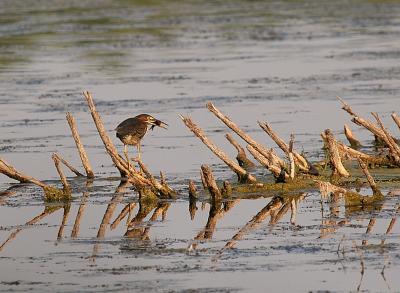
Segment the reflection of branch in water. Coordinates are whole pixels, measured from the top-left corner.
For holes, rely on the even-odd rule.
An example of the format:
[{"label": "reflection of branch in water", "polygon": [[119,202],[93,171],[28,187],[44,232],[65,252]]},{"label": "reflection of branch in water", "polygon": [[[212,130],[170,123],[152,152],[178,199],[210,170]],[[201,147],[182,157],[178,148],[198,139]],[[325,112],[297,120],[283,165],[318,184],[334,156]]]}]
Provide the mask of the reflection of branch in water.
[{"label": "reflection of branch in water", "polygon": [[65,227],[65,225],[67,221],[70,210],[71,204],[69,203],[63,206],[64,211],[62,221],[58,232],[57,239],[57,240],[61,240],[63,236],[63,232]]},{"label": "reflection of branch in water", "polygon": [[353,245],[360,258],[360,267],[361,265],[360,273],[361,275],[359,283],[357,287],[357,293],[358,291],[359,293],[362,282],[365,270],[364,259],[363,254],[359,247],[358,248],[354,240],[353,243]]},{"label": "reflection of branch in water", "polygon": [[[62,207],[63,206],[54,206],[50,207],[45,207],[44,211],[40,214],[35,217],[29,221],[25,223],[25,226],[32,225],[36,223],[47,216],[53,213]],[[24,228],[19,228],[10,234],[10,235],[6,240],[6,241],[1,244],[0,246],[0,250],[1,252],[7,243],[8,243],[16,237],[18,233],[22,231],[23,229]]]},{"label": "reflection of branch in water", "polygon": [[[368,227],[367,225],[366,236],[371,233],[372,229],[374,226],[376,222],[376,218],[374,217],[372,217],[369,222]],[[362,240],[362,244],[363,246],[367,245],[367,239],[363,239],[365,240]]]},{"label": "reflection of branch in water", "polygon": [[132,210],[133,210],[136,205],[135,201],[130,203],[128,203],[122,210],[118,216],[110,226],[111,230],[114,230],[119,224],[126,216],[126,215],[130,214]]},{"label": "reflection of branch in water", "polygon": [[85,209],[86,204],[88,197],[88,192],[84,192],[82,198],[77,214],[74,224],[71,234],[71,238],[75,238],[77,237],[79,233],[80,223],[83,213]]},{"label": "reflection of branch in water", "polygon": [[[154,202],[146,203],[140,202],[139,210],[137,214],[134,219],[130,222],[129,227],[134,227],[127,230],[124,236],[129,238],[133,238],[143,240],[148,240],[148,235],[152,222],[156,221],[159,216],[165,217],[167,211],[171,203],[165,202],[159,202],[156,207]],[[145,227],[139,225],[143,220],[154,208],[154,211],[151,217],[147,223]]]},{"label": "reflection of branch in water", "polygon": [[[395,215],[391,220],[387,229],[385,233],[385,237],[386,236],[391,233],[392,230],[397,220],[396,214],[397,215],[400,211],[400,204],[397,204],[396,208]],[[384,245],[385,241],[385,238],[381,240],[381,245]]]},{"label": "reflection of branch in water", "polygon": [[[122,199],[123,195],[122,193],[124,192],[128,184],[129,186],[129,181],[120,180],[122,181],[120,183],[116,190],[115,194],[108,205],[106,210],[103,216],[101,224],[100,224],[97,236],[98,239],[104,239],[106,229],[109,223],[117,205]],[[93,251],[91,259],[93,261],[98,252],[99,248],[99,244],[95,244],[93,248]]]},{"label": "reflection of branch in water", "polygon": [[264,208],[247,223],[244,227],[239,230],[239,232],[234,235],[231,240],[227,242],[225,246],[221,251],[221,253],[224,249],[228,248],[232,248],[236,243],[236,241],[240,240],[246,234],[252,230],[257,227],[257,225],[264,221],[267,216],[272,212],[278,210],[276,209],[280,209],[285,202],[283,198],[279,196],[275,196]]},{"label": "reflection of branch in water", "polygon": [[[220,201],[211,201],[210,209],[208,219],[205,227],[198,233],[194,239],[196,241],[207,239],[211,239],[215,230],[217,222],[232,208],[241,200],[239,199],[227,201],[222,205]],[[188,250],[189,251],[196,249],[198,243],[190,243]]]}]

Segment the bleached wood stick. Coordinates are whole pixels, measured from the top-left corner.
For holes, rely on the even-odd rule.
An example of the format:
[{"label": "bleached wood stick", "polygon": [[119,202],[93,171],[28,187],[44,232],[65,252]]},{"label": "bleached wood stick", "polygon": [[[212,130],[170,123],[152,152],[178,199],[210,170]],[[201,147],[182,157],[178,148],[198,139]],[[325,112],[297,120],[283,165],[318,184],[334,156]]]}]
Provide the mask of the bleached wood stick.
[{"label": "bleached wood stick", "polygon": [[345,124],[344,125],[344,131],[345,135],[351,146],[351,147],[356,149],[360,147],[361,145],[360,141],[355,138],[350,128]]},{"label": "bleached wood stick", "polygon": [[57,153],[55,153],[55,154],[60,162],[62,163],[74,173],[78,176],[80,177],[84,177],[85,176],[81,173],[69,163],[64,159]]},{"label": "bleached wood stick", "polygon": [[185,117],[181,115],[180,116],[184,123],[203,143],[218,157],[223,161],[224,161],[226,165],[238,175],[239,181],[247,181],[251,183],[256,182],[256,178],[241,167],[235,162],[226,155],[224,151],[217,147],[205,134],[202,129],[197,126],[189,117]]},{"label": "bleached wood stick", "polygon": [[350,175],[346,169],[344,167],[342,163],[336,143],[336,141],[330,129],[326,129],[325,132],[325,136],[327,140],[329,152],[330,154],[330,160],[332,164],[334,167],[334,173],[337,173],[336,172],[341,176],[345,177],[349,177]]},{"label": "bleached wood stick", "polygon": [[94,178],[94,174],[91,167],[87,154],[82,143],[81,142],[79,134],[77,130],[76,122],[74,116],[69,112],[66,113],[66,118],[70,127],[72,135],[78,150],[80,157],[88,178]]},{"label": "bleached wood stick", "polygon": [[69,193],[71,189],[71,188],[64,174],[60,165],[60,161],[55,152],[52,156],[52,158],[54,162],[55,166],[60,177],[61,181],[63,185],[63,189],[65,193]]}]

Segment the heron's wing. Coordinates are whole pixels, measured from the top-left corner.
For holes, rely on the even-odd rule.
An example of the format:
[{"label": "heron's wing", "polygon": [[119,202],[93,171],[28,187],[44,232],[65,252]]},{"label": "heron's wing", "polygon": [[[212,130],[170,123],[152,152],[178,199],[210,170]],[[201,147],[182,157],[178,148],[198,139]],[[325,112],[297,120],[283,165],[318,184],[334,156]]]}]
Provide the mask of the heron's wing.
[{"label": "heron's wing", "polygon": [[128,118],[119,124],[116,129],[117,135],[119,137],[123,137],[129,135],[134,136],[140,139],[144,136],[147,130],[147,124],[137,120],[138,119],[132,118]]}]

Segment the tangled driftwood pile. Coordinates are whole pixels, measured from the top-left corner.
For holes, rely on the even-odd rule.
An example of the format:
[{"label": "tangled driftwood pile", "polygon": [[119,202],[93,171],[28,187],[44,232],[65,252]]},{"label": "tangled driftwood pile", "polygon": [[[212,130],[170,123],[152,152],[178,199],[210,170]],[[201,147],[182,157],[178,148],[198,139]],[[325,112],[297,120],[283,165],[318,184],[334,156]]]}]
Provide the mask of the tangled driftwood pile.
[{"label": "tangled driftwood pile", "polygon": [[[371,113],[376,120],[376,124],[361,117],[354,112],[349,105],[339,98],[343,105],[343,109],[353,117],[352,121],[358,125],[363,126],[375,136],[376,142],[384,146],[379,154],[367,154],[357,149],[362,145],[354,136],[348,126],[344,124],[344,132],[350,144],[350,147],[336,140],[331,130],[327,129],[321,134],[324,142],[328,160],[321,162],[310,163],[304,155],[296,151],[294,147],[294,134],[288,143],[281,139],[268,122],[258,122],[259,126],[272,138],[285,154],[286,158],[281,158],[272,148],[268,148],[255,140],[211,103],[207,103],[207,108],[223,123],[247,143],[246,149],[259,163],[270,171],[275,176],[275,182],[267,183],[257,179],[251,172],[254,163],[247,158],[245,150],[229,133],[225,136],[238,152],[235,162],[225,152],[209,139],[203,130],[189,117],[181,116],[184,123],[201,141],[237,175],[240,184],[232,187],[230,183],[226,181],[219,188],[209,166],[203,165],[200,172],[204,189],[210,193],[212,200],[219,200],[224,196],[233,192],[256,191],[292,191],[299,192],[305,189],[319,187],[322,195],[343,193],[349,204],[363,205],[382,200],[383,196],[374,179],[368,171],[368,167],[400,167],[400,148],[397,140],[384,126],[380,118],[376,113]],[[87,102],[93,120],[106,150],[124,181],[133,185],[140,197],[173,198],[176,193],[167,183],[162,173],[159,180],[155,178],[141,160],[135,159],[139,166],[138,170],[119,155],[104,127],[100,116],[95,107],[92,96],[89,92],[84,92],[84,96]],[[71,189],[61,167],[61,162],[78,176],[85,176],[66,161],[56,152],[52,157],[63,185],[63,189],[48,185],[32,177],[27,176],[18,171],[11,165],[0,159],[0,172],[20,182],[30,182],[43,188],[46,200],[68,200],[71,195]],[[364,174],[373,192],[373,196],[364,196],[346,187],[352,180],[340,180],[350,177],[352,170],[346,170],[344,162],[351,160],[357,162]],[[75,120],[71,113],[67,113],[67,119],[83,165],[87,178],[94,178],[95,176],[80,138]],[[191,198],[195,198],[197,193],[194,182],[190,180],[189,193]],[[394,112],[391,116],[400,129],[400,119]],[[327,174],[324,168],[328,166],[332,169],[332,174]]]}]

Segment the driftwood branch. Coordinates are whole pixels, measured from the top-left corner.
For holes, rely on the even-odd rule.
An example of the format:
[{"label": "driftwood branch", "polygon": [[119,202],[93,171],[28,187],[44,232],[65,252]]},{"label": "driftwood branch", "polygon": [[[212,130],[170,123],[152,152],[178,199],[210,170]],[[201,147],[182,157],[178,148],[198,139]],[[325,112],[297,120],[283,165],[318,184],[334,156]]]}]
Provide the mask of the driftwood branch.
[{"label": "driftwood branch", "polygon": [[[211,103],[207,103],[207,107],[209,110],[211,112],[218,118],[227,126],[244,140],[255,149],[263,156],[268,159],[270,159],[271,155],[271,150],[268,149],[253,139],[248,135],[233,122],[230,118],[226,116],[221,112]],[[285,167],[285,162],[281,159],[275,155],[277,161],[278,160],[281,167]]]},{"label": "driftwood branch", "polygon": [[219,201],[221,198],[221,193],[216,183],[212,172],[210,167],[206,165],[202,165],[201,168],[207,187],[211,195],[213,201]]},{"label": "driftwood branch", "polygon": [[400,165],[400,148],[399,146],[394,139],[386,129],[383,124],[377,113],[373,112],[371,113],[375,118],[380,128],[384,135],[381,137],[384,141],[387,146],[388,146],[390,154],[391,154],[396,164]]},{"label": "driftwood branch", "polygon": [[[246,145],[248,150],[258,162],[268,169],[274,176],[275,177],[277,178],[282,175],[281,174],[282,168],[276,165],[270,163],[270,161],[263,156],[254,148],[250,145]],[[284,171],[285,180],[289,178],[289,175]]]},{"label": "driftwood branch", "polygon": [[361,147],[361,145],[360,141],[356,139],[351,130],[345,123],[344,125],[344,133],[352,148],[357,149]]},{"label": "driftwood branch", "polygon": [[400,119],[399,115],[398,117],[396,113],[392,113],[391,116],[394,121],[399,128],[400,130]]},{"label": "driftwood branch", "polygon": [[189,117],[185,117],[181,115],[180,117],[188,128],[218,157],[227,164],[228,167],[236,173],[240,181],[256,182],[256,178],[236,163],[231,159],[206,136],[202,129],[197,126]]},{"label": "driftwood branch", "polygon": [[[265,122],[263,123],[259,121],[258,122],[258,123],[263,130],[269,135],[282,150],[289,158],[289,156],[290,151],[289,150],[289,146],[287,145],[283,139],[281,139],[277,133],[273,131],[273,130],[269,123]],[[299,169],[304,171],[307,172],[310,168],[308,163],[306,159],[301,155],[297,152],[293,150],[292,152],[295,160],[295,162]]]},{"label": "driftwood branch", "polygon": [[240,166],[246,168],[251,168],[255,166],[255,164],[247,158],[244,148],[235,140],[233,138],[230,134],[226,134],[225,136],[228,141],[235,147],[238,153],[236,157],[237,160]]},{"label": "driftwood branch", "polygon": [[294,140],[294,136],[295,135],[291,134],[289,145],[288,153],[287,153],[289,161],[290,171],[290,178],[293,179],[294,179],[295,173],[295,163],[293,150]]},{"label": "driftwood branch", "polygon": [[77,147],[82,163],[86,172],[88,178],[94,178],[94,174],[91,167],[89,160],[83,145],[81,142],[79,134],[77,130],[76,122],[74,117],[73,116],[70,112],[67,112],[66,117],[67,120],[71,130],[73,138]]},{"label": "driftwood branch", "polygon": [[374,195],[377,195],[382,196],[382,194],[375,182],[374,179],[369,172],[369,171],[366,164],[365,164],[361,158],[358,158],[358,160],[359,164],[365,175],[370,186],[372,190]]},{"label": "driftwood branch", "polygon": [[330,155],[330,160],[333,167],[333,174],[337,174],[344,177],[349,177],[350,175],[348,172],[344,167],[341,160],[336,141],[330,129],[326,129],[324,133],[327,141],[329,153]]},{"label": "driftwood branch", "polygon": [[61,181],[63,185],[63,189],[65,193],[69,193],[71,192],[71,188],[64,174],[60,165],[60,160],[56,153],[55,152],[52,156],[52,158],[54,162],[55,166],[60,177]]},{"label": "driftwood branch", "polygon": [[60,162],[62,163],[68,168],[75,174],[80,177],[86,177],[81,173],[69,163],[64,159],[57,153],[55,153],[55,154]]}]

